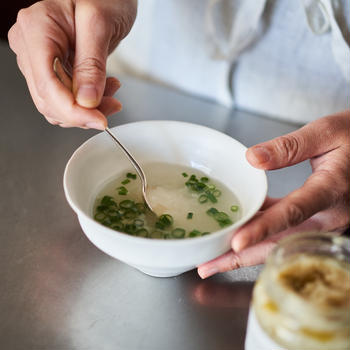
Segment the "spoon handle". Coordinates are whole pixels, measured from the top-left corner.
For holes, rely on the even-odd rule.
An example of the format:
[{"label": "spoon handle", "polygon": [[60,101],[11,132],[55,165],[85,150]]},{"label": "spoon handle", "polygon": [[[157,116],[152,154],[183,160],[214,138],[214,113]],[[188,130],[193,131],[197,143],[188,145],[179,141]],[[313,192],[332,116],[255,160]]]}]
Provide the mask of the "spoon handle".
[{"label": "spoon handle", "polygon": [[112,132],[109,128],[110,127],[106,127],[105,130],[114,141],[120,147],[134,167],[138,174],[141,180],[143,196],[147,205],[151,211],[153,211],[151,206],[148,202],[146,194],[147,184],[147,180],[143,170],[136,160],[135,159],[128,150],[118,139]]}]

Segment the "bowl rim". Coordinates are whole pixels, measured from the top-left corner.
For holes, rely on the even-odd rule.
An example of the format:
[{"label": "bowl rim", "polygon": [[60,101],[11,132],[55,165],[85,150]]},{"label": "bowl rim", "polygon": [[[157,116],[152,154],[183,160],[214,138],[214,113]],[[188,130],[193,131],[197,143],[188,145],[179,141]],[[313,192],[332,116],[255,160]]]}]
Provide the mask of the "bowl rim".
[{"label": "bowl rim", "polygon": [[[104,229],[105,233],[126,241],[131,241],[153,245],[170,246],[192,245],[201,242],[213,240],[225,235],[229,232],[233,232],[236,228],[241,226],[250,220],[257,212],[264,202],[267,194],[268,188],[267,176],[264,170],[258,169],[263,179],[264,185],[264,189],[254,209],[250,211],[249,215],[245,215],[233,224],[223,229],[213,232],[208,235],[198,237],[194,237],[190,239],[162,239],[132,236],[122,232],[114,230],[98,222],[79,208],[70,197],[67,182],[68,174],[70,166],[83,150],[84,147],[99,138],[103,138],[105,135],[102,130],[101,132],[89,138],[78,147],[73,153],[66,164],[63,177],[63,184],[65,196],[69,204],[78,217],[81,216],[92,224]],[[222,132],[212,128],[198,124],[188,122],[169,120],[146,120],[127,123],[112,127],[111,130],[130,126],[136,124],[175,124],[186,125],[192,127],[205,129],[210,132],[219,134],[222,137],[228,138],[244,149],[248,149],[242,143],[230,136]]]}]

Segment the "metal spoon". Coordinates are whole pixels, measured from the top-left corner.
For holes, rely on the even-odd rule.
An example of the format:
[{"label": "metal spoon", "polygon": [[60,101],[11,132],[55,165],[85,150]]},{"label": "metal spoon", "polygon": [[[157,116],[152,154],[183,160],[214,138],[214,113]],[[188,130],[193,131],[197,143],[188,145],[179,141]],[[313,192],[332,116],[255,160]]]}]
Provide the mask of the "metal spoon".
[{"label": "metal spoon", "polygon": [[[148,208],[153,214],[157,216],[150,203],[146,195],[147,191],[147,180],[144,172],[142,168],[136,160],[128,150],[118,139],[107,126],[104,130],[122,150],[132,164],[140,178],[142,186],[142,195],[145,203]],[[63,84],[65,86],[72,92],[72,80],[64,69],[58,57],[55,57],[53,64],[53,69],[57,77]]]}]

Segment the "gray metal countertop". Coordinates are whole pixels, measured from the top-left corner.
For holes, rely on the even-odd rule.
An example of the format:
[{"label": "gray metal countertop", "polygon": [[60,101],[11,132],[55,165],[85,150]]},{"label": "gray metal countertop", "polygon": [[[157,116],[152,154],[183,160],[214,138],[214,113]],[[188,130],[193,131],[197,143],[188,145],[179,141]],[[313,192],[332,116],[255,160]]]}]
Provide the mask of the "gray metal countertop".
[{"label": "gray metal countertop", "polygon": [[[0,165],[1,196],[0,201],[0,348],[6,350],[183,350],[243,349],[247,317],[253,283],[259,271],[259,267],[247,268],[222,274],[203,281],[192,271],[177,277],[162,279],[150,277],[104,254],[91,244],[81,230],[76,217],[64,198],[62,179],[65,164],[75,149],[96,132],[77,129],[63,129],[49,125],[34,107],[23,79],[16,65],[16,59],[5,44],[0,44]],[[118,94],[125,110],[110,119],[110,126],[141,120],[154,119],[183,120],[212,127],[232,136],[248,146],[294,130],[296,126],[232,110],[164,88],[122,76],[123,86]],[[301,185],[311,171],[307,163],[268,174],[270,196],[281,196]]]}]

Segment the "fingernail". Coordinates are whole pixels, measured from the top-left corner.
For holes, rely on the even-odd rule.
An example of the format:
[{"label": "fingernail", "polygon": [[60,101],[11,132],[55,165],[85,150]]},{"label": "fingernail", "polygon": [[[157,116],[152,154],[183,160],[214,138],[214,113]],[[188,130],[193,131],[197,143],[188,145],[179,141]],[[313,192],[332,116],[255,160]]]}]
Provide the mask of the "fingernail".
[{"label": "fingernail", "polygon": [[198,272],[199,276],[203,279],[204,279],[213,275],[219,272],[218,268],[214,267],[206,269],[199,269]]},{"label": "fingernail", "polygon": [[105,127],[102,123],[94,122],[89,122],[85,124],[85,127],[93,129],[104,130],[105,128]]},{"label": "fingernail", "polygon": [[78,90],[76,96],[76,100],[78,104],[84,107],[91,108],[97,107],[97,102],[98,104],[97,97],[97,91],[94,85],[83,85],[78,88]]},{"label": "fingernail", "polygon": [[258,163],[264,163],[270,160],[270,156],[269,152],[266,148],[257,146],[259,147],[254,147],[250,149],[250,153],[251,151],[254,158],[255,158]]}]

